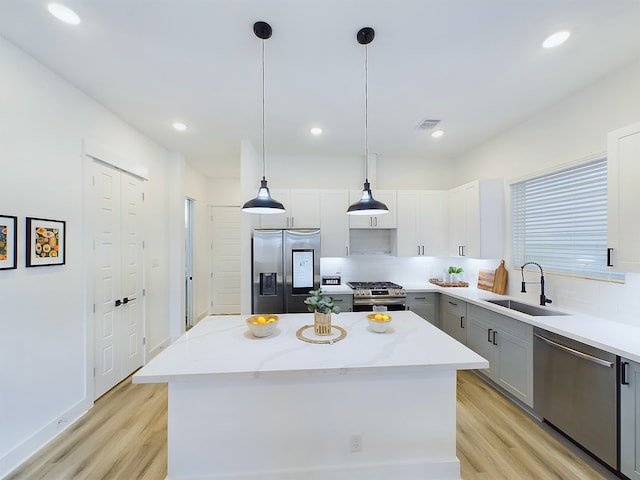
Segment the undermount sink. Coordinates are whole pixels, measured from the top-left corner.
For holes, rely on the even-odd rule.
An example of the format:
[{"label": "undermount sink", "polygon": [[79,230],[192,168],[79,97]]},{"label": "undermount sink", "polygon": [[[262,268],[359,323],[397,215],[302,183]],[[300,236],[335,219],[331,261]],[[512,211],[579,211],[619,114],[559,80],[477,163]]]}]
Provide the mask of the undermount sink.
[{"label": "undermount sink", "polygon": [[501,299],[497,300],[486,300],[487,302],[520,312],[532,316],[550,316],[567,315],[567,314],[553,310],[548,309],[544,307],[527,304],[512,300],[506,299]]}]

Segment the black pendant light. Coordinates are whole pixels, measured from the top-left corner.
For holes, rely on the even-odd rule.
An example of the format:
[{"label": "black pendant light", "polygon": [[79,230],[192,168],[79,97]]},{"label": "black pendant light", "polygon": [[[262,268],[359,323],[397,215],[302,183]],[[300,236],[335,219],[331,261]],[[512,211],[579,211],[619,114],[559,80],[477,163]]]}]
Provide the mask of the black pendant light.
[{"label": "black pendant light", "polygon": [[349,207],[347,211],[347,215],[378,215],[390,212],[384,203],[374,199],[372,195],[368,178],[368,163],[369,159],[368,144],[368,46],[373,40],[375,36],[375,31],[370,27],[365,27],[358,31],[357,36],[358,43],[365,46],[365,178],[364,187],[360,199]]},{"label": "black pendant light", "polygon": [[265,141],[265,46],[266,40],[270,38],[272,34],[272,28],[268,23],[260,21],[255,23],[253,29],[256,36],[262,40],[262,176],[261,185],[255,198],[246,202],[242,208],[243,212],[262,214],[277,214],[286,212],[283,204],[272,198],[267,183],[266,176]]}]

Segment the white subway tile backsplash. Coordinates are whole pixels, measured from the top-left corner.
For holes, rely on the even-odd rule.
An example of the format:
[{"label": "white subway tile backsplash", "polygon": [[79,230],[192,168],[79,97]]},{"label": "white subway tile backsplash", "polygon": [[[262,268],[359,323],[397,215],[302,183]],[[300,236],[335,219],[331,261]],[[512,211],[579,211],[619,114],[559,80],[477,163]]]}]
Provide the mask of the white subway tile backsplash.
[{"label": "white subway tile backsplash", "polygon": [[[321,275],[340,275],[343,284],[349,281],[391,281],[402,284],[428,283],[429,278],[440,277],[443,271],[451,265],[463,267],[464,271],[463,280],[473,286],[477,285],[478,270],[498,268],[500,260],[483,260],[455,257],[399,257],[388,255],[377,255],[363,254],[346,257],[321,259]],[[627,273],[623,284],[561,276],[545,273],[545,293],[553,302],[553,309],[573,311],[633,325],[640,326],[640,274]],[[539,302],[540,287],[536,285],[540,277],[532,272],[527,273],[527,289],[527,293],[521,294],[521,273],[519,268],[513,268],[507,263],[508,277],[507,295],[535,305]]]}]

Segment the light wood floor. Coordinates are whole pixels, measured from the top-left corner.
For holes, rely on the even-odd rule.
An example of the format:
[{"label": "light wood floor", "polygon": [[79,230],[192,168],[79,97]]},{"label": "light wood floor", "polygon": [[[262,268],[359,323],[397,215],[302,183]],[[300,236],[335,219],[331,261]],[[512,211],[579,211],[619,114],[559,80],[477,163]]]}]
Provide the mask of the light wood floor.
[{"label": "light wood floor", "polygon": [[[10,476],[6,480],[96,480],[105,479],[140,480],[163,480],[166,475],[166,423],[167,390],[165,385],[132,384],[128,378],[97,401],[93,409]],[[458,429],[457,442],[463,480],[490,480],[611,479],[615,477],[555,432],[530,417],[470,372],[460,372],[458,376],[458,391],[457,414]]]}]

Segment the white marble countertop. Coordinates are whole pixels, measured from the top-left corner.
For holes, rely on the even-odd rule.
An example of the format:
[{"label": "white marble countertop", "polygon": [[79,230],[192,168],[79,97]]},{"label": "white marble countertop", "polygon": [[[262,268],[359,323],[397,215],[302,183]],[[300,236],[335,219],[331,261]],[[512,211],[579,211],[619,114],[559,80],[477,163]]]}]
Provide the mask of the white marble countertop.
[{"label": "white marble countertop", "polygon": [[520,302],[519,298],[495,294],[473,287],[442,287],[429,283],[423,284],[410,284],[404,285],[405,291],[437,292],[451,296],[541,328],[610,352],[627,358],[636,362],[640,362],[640,328],[626,324],[567,310],[556,309],[552,307],[543,307],[562,312],[567,315],[549,316],[532,316],[489,303],[487,299],[512,299]]},{"label": "white marble countertop", "polygon": [[374,373],[380,369],[395,369],[399,371],[432,371],[489,368],[486,360],[410,311],[401,311],[392,313],[393,321],[386,333],[376,333],[370,330],[365,312],[333,314],[333,323],[347,330],[347,337],[332,344],[313,344],[299,340],[295,334],[299,328],[313,323],[313,314],[282,314],[274,335],[257,339],[249,332],[244,315],[206,317],[134,375],[133,383],[152,383],[178,381],[185,379],[226,377],[239,378],[285,375],[343,375],[353,373]]}]

